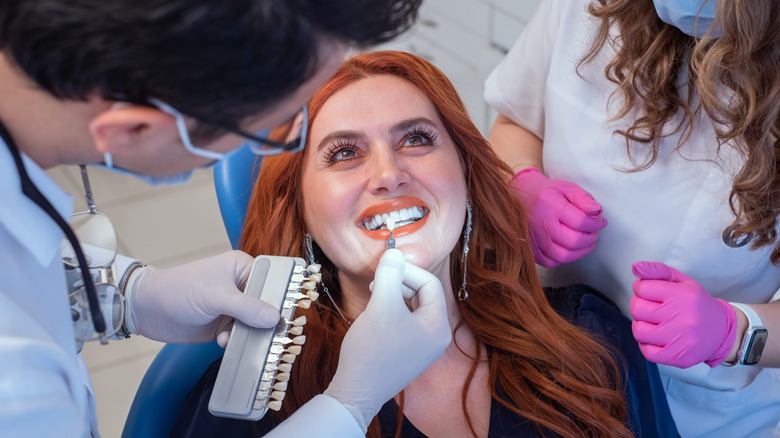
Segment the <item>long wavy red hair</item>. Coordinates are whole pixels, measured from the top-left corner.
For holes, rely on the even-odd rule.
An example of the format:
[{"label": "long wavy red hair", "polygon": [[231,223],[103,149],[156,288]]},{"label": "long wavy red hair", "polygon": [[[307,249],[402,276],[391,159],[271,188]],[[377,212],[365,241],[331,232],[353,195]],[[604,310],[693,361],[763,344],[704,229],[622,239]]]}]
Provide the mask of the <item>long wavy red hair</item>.
[{"label": "long wavy red hair", "polygon": [[[493,152],[490,146],[472,122],[454,87],[442,72],[425,60],[409,53],[383,51],[353,56],[315,95],[309,105],[310,124],[316,118],[325,101],[336,92],[361,79],[377,75],[391,75],[407,80],[421,90],[435,106],[464,163],[469,198],[473,208],[473,226],[467,263],[469,299],[459,303],[463,321],[487,347],[490,391],[495,399],[537,425],[565,437],[599,436],[630,437],[631,433],[624,424],[627,415],[619,369],[611,353],[591,337],[558,315],[549,305],[537,278],[532,250],[528,242],[526,216],[522,205],[506,184],[513,173]],[[249,206],[242,241],[244,250],[251,254],[275,254],[302,257],[305,225],[301,208],[301,174],[303,154],[282,154],[264,160]],[[277,415],[283,420],[310,399],[325,390],[336,370],[341,342],[348,327],[324,296],[316,306],[298,312],[307,316],[307,342],[294,367],[283,408]],[[323,281],[339,306],[341,297],[335,268],[315,246],[316,259],[323,267]],[[461,256],[464,248],[459,243],[451,252],[451,278],[458,282],[462,275]],[[374,420],[369,428],[368,437],[381,437],[378,421]],[[465,417],[471,421],[465,406],[467,384],[462,393]],[[472,376],[479,361],[475,355]]]}]

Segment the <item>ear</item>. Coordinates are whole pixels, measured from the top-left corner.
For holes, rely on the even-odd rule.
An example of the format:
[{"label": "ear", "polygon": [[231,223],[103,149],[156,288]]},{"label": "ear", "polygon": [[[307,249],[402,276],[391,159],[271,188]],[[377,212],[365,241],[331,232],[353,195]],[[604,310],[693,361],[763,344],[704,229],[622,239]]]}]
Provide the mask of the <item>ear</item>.
[{"label": "ear", "polygon": [[115,153],[144,148],[151,148],[156,149],[174,141],[178,138],[175,118],[171,115],[154,108],[138,105],[128,104],[130,105],[115,106],[96,115],[89,123],[89,131],[99,152],[104,153]]}]

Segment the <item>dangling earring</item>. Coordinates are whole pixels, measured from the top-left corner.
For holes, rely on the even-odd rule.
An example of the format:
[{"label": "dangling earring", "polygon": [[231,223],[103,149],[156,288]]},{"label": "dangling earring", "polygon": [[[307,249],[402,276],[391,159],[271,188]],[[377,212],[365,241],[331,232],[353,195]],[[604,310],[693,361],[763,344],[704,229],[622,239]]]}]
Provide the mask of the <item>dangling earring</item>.
[{"label": "dangling earring", "polygon": [[467,197],[466,203],[467,215],[466,227],[464,237],[462,260],[461,258],[463,276],[462,283],[457,295],[458,300],[465,301],[469,295],[466,289],[467,263],[467,257],[469,250],[469,243],[472,226],[472,212],[470,203]]},{"label": "dangling earring", "polygon": [[313,242],[312,237],[309,233],[305,233],[304,238],[304,250],[306,259],[309,265],[315,264],[315,261],[313,253]]},{"label": "dangling earring", "polygon": [[[305,233],[304,238],[304,250],[307,261],[310,265],[316,263],[314,258],[313,249],[313,241],[312,237],[309,233]],[[330,300],[337,312],[347,325],[351,326],[351,322],[348,320],[334,300],[328,289],[323,282],[321,282],[323,290]]]}]

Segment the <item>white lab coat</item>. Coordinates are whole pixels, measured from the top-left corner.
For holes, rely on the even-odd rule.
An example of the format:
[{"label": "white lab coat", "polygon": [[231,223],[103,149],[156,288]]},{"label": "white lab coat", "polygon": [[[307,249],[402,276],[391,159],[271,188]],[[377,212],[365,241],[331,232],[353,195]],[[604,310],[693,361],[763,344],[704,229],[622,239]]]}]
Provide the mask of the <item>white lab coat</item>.
[{"label": "white lab coat", "polygon": [[[592,40],[597,25],[586,9],[589,0],[551,0],[544,3],[502,63],[492,72],[485,84],[485,98],[493,108],[543,139],[544,171],[548,177],[574,182],[590,192],[601,205],[608,224],[599,234],[596,250],[579,260],[543,273],[544,284],[558,286],[579,282],[594,286],[612,298],[628,317],[634,277],[631,272],[631,263],[642,260],[665,262],[700,282],[714,296],[731,302],[767,303],[780,285],[780,270],[769,261],[770,247],[752,251],[747,247],[729,248],[721,239],[722,230],[734,219],[727,202],[735,171],[741,167],[741,157],[727,145],[716,155],[714,129],[702,110],[697,113],[696,126],[684,148],[676,152],[678,134],[662,139],[658,160],[648,169],[638,172],[624,172],[635,167],[627,156],[624,138],[613,131],[630,126],[626,119],[610,120],[622,103],[618,95],[611,95],[616,86],[605,79],[604,65],[615,53],[607,46],[592,63],[576,67]],[[672,412],[682,437],[780,437],[780,375],[777,370],[752,367],[713,368],[701,363],[686,370],[659,365]],[[633,157],[643,158],[646,148],[632,148]]]},{"label": "white lab coat", "polygon": [[[45,212],[21,192],[17,170],[10,153],[0,138],[0,436],[17,438],[62,437],[99,437],[94,394],[82,356],[77,353],[70,313],[63,265],[60,255],[60,246],[63,236],[61,230]],[[364,435],[350,413],[337,401],[321,394],[308,403],[271,433],[267,437],[360,437]],[[28,175],[66,221],[72,215],[73,197],[62,190],[37,164],[22,154]],[[120,277],[131,260],[124,260],[117,265]]]},{"label": "white lab coat", "polygon": [[[69,309],[63,264],[60,255],[60,244],[63,238],[62,232],[49,216],[21,192],[18,174],[11,155],[4,144],[0,144],[0,430],[2,435],[13,437],[37,437],[48,436],[79,437],[98,436],[93,393],[82,357],[77,352]],[[23,155],[24,162],[30,177],[63,217],[69,219],[73,208],[73,198],[58,187],[39,166]]]}]

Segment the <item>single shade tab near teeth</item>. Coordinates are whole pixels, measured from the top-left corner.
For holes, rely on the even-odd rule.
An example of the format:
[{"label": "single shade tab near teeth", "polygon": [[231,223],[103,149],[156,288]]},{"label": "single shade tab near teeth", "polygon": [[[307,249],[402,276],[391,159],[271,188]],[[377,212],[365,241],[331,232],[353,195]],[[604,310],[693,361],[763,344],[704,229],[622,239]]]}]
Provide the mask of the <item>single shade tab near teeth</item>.
[{"label": "single shade tab near teeth", "polygon": [[420,207],[411,207],[385,213],[372,215],[363,219],[361,224],[364,229],[372,231],[383,229],[387,229],[387,219],[392,218],[396,224],[396,228],[415,222],[423,218],[426,213],[424,208]]},{"label": "single shade tab near teeth", "polygon": [[393,237],[393,231],[395,227],[395,221],[392,217],[388,217],[386,221],[386,225],[388,230],[390,231],[390,235],[387,241],[387,249],[390,249],[395,248],[395,241]]}]

